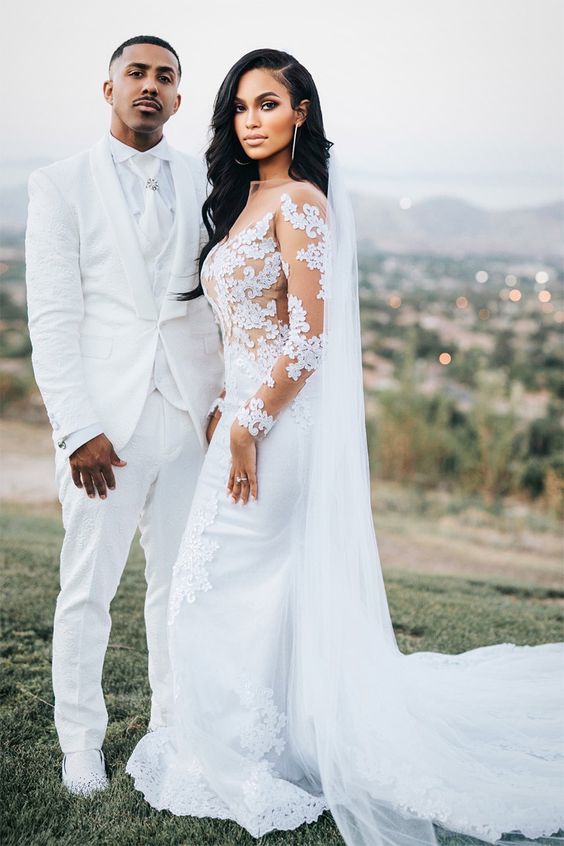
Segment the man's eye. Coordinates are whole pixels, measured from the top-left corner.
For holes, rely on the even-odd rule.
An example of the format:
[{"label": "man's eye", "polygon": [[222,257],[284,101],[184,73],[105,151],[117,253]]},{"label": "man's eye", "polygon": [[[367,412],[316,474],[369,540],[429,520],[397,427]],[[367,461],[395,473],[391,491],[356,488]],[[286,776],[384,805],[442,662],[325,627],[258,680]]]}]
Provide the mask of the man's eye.
[{"label": "man's eye", "polygon": [[141,72],[142,71],[131,71],[129,74],[129,75],[134,76],[138,75],[138,76],[142,75]]},{"label": "man's eye", "polygon": [[267,110],[271,110],[277,107],[277,103],[273,101],[266,101],[262,104],[262,108],[268,107]]},{"label": "man's eye", "polygon": [[171,80],[170,78],[165,76],[161,76],[160,79],[165,82],[170,84]]}]

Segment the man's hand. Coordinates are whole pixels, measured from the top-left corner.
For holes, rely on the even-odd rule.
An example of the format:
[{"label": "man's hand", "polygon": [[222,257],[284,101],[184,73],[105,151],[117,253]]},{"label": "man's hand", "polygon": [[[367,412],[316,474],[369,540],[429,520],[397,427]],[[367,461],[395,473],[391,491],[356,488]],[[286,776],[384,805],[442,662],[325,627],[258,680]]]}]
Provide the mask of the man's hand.
[{"label": "man's hand", "polygon": [[94,498],[97,491],[101,499],[105,499],[107,495],[107,489],[114,490],[116,485],[114,474],[112,467],[125,467],[127,462],[121,460],[116,454],[110,441],[104,434],[100,434],[87,442],[72,453],[69,459],[73,481],[78,488],[84,488],[89,498]]},{"label": "man's hand", "polygon": [[212,438],[221,418],[221,412],[217,411],[210,417],[206,430],[206,437],[208,445],[211,443]]}]

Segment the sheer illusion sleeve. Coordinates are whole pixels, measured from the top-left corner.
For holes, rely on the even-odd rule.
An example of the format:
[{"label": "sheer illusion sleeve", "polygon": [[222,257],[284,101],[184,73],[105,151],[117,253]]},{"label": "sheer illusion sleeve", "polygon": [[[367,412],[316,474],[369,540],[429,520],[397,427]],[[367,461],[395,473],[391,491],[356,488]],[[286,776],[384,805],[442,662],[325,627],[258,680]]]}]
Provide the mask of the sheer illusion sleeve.
[{"label": "sheer illusion sleeve", "polygon": [[239,410],[237,420],[254,436],[265,436],[272,427],[276,417],[298,394],[309,377],[319,365],[323,342],[324,304],[324,278],[328,247],[328,230],[326,220],[326,199],[323,193],[310,184],[299,184],[282,196],[275,220],[275,229],[280,248],[283,269],[287,279],[288,329],[282,353],[273,366],[269,384],[262,386]]}]

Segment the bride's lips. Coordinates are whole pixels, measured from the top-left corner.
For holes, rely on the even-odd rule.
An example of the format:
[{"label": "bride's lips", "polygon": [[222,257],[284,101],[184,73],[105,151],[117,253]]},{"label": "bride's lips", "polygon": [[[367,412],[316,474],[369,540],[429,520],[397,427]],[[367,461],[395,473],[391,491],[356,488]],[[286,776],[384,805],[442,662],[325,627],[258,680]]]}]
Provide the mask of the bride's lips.
[{"label": "bride's lips", "polygon": [[133,103],[134,107],[144,110],[152,112],[160,111],[161,107],[156,101],[148,100],[140,100]]},{"label": "bride's lips", "polygon": [[258,135],[253,136],[249,136],[244,139],[245,143],[250,146],[259,146],[262,142],[266,140],[266,136]]}]

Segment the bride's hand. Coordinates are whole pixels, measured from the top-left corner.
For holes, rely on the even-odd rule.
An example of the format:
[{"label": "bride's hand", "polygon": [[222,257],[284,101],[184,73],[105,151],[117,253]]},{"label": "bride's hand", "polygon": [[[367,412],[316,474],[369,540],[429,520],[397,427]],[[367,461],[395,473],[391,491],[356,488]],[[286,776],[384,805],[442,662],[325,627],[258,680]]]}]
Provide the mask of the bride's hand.
[{"label": "bride's hand", "polygon": [[[233,502],[241,501],[246,504],[251,494],[256,501],[258,492],[256,469],[256,441],[246,428],[241,426],[236,419],[230,430],[231,466],[227,489]],[[238,478],[244,480],[238,482]]]}]

